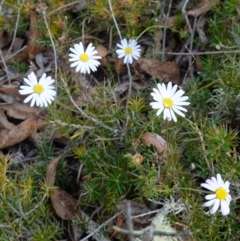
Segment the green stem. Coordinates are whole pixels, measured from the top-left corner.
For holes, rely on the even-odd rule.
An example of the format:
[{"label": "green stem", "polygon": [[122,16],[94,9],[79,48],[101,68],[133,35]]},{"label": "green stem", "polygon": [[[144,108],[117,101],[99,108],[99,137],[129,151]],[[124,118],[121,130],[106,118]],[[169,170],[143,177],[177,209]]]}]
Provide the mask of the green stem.
[{"label": "green stem", "polygon": [[151,26],[146,29],[141,33],[140,34],[136,39],[136,42],[143,34],[151,29],[156,28],[165,28],[165,26],[161,25],[155,25]]}]

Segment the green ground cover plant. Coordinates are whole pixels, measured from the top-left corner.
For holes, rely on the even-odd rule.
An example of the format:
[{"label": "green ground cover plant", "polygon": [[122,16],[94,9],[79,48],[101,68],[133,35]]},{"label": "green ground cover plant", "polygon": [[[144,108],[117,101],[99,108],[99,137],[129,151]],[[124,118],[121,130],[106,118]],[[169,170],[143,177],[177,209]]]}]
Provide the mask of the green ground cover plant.
[{"label": "green ground cover plant", "polygon": [[[9,94],[4,87],[15,89],[13,102],[20,103],[34,112],[34,120],[40,118],[41,122],[32,134],[11,145],[1,144],[0,167],[0,240],[128,240],[132,241],[149,240],[239,240],[239,175],[240,171],[239,152],[239,97],[240,89],[239,56],[239,1],[231,0],[225,2],[211,1],[211,5],[198,1],[168,2],[139,0],[53,1],[40,1],[28,0],[18,1],[4,0],[0,5],[1,71],[6,74],[6,81],[1,84],[0,92]],[[9,110],[3,109],[8,121],[12,123],[9,132],[0,132],[0,139],[8,138],[16,127],[21,134],[22,118],[13,118],[13,114],[9,114],[13,107],[9,104]],[[64,198],[52,199],[56,189],[66,193]],[[10,102],[7,98],[1,97],[1,107]],[[198,30],[201,20],[205,21],[203,33]],[[60,160],[53,168],[51,164],[56,157]],[[31,149],[37,150],[28,158]],[[13,87],[13,81],[17,81],[18,85]],[[22,45],[15,46],[22,39]],[[2,124],[5,131],[7,124]],[[194,10],[195,16],[190,15]]]}]

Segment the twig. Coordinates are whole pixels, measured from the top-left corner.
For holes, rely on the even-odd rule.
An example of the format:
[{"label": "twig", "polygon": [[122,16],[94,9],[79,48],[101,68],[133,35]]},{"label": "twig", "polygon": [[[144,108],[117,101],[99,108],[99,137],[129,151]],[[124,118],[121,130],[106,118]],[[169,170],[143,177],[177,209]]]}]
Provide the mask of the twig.
[{"label": "twig", "polygon": [[78,241],[84,241],[88,240],[88,238],[92,236],[96,233],[102,228],[105,226],[114,219],[122,213],[123,212],[119,212],[117,213],[112,217],[99,226],[97,226],[99,227],[95,229],[94,232],[92,232],[88,235],[82,239]]},{"label": "twig", "polygon": [[[150,226],[147,227],[141,230],[137,230],[131,231],[134,235],[139,236],[143,235],[145,233],[150,230],[151,230],[152,227]],[[125,234],[129,234],[130,232],[129,230],[123,229],[116,226],[112,226],[114,227],[112,228],[118,232]]]},{"label": "twig", "polygon": [[124,132],[126,132],[128,124],[129,117],[128,116],[128,111],[129,101],[131,96],[132,88],[132,76],[130,70],[129,64],[126,64],[127,66],[129,81],[128,93],[126,106],[125,108],[125,112],[126,120],[124,128]]},{"label": "twig", "polygon": [[186,11],[186,7],[188,3],[189,0],[186,0],[183,6],[182,10],[182,14],[183,14],[187,24],[189,30],[191,35],[192,35],[192,29],[190,24],[189,21]]},{"label": "twig", "polygon": [[132,216],[133,219],[137,218],[142,217],[156,213],[158,213],[163,209],[158,209],[144,213],[138,215]]},{"label": "twig", "polygon": [[[197,19],[195,16],[194,21],[193,29],[192,30],[190,39],[189,52],[192,53],[193,47],[193,43],[196,27]],[[193,69],[193,60],[194,56],[188,56],[189,67],[190,77],[190,78],[194,78]]]},{"label": "twig", "polygon": [[19,10],[18,8],[16,23],[15,22],[15,27],[12,40],[11,44],[6,55],[7,57],[11,51],[14,44],[17,33],[17,31],[19,24],[20,15],[22,7],[25,1],[26,0],[23,0],[21,4],[20,3],[19,0],[18,1],[18,3],[20,6]]},{"label": "twig", "polygon": [[54,120],[56,121],[50,121],[48,122],[54,125],[52,126],[58,126],[67,127],[65,126],[70,127],[72,127],[78,129],[82,129],[80,128],[85,129],[94,129],[94,127],[86,126],[75,124],[71,124],[63,122],[59,120]]},{"label": "twig", "polygon": [[5,60],[2,53],[1,48],[0,50],[0,55],[4,68],[5,71],[7,76],[8,82],[10,85],[10,78],[8,72],[8,68],[6,64]]},{"label": "twig", "polygon": [[55,72],[55,82],[57,79],[57,55],[55,46],[51,32],[47,21],[46,14],[46,9],[47,9],[46,7],[43,11],[43,16],[44,20],[49,36],[52,46],[54,54],[54,58]]},{"label": "twig", "polygon": [[0,13],[2,13],[2,7],[4,3],[5,0],[2,0],[0,3]]},{"label": "twig", "polygon": [[68,87],[66,83],[63,79],[62,77],[61,80],[65,88],[69,98],[71,102],[78,111],[86,118],[91,120],[95,123],[106,129],[111,131],[116,134],[117,133],[120,131],[117,129],[112,128],[106,125],[99,120],[95,118],[91,117],[84,112],[77,104],[73,99],[68,89]]},{"label": "twig", "polygon": [[58,8],[48,13],[47,16],[49,16],[57,12],[58,11],[59,11],[65,8],[69,7],[78,3],[79,3],[79,0],[72,2]]},{"label": "twig", "polygon": [[15,56],[26,48],[27,46],[26,45],[24,46],[20,49],[14,53],[10,56],[5,57],[4,60],[0,61],[0,63],[4,63],[3,62],[8,60]]},{"label": "twig", "polygon": [[[164,54],[173,55],[182,55],[186,56],[191,55],[210,55],[225,54],[240,54],[240,50],[234,50],[230,51],[214,51],[198,52],[187,53],[171,52],[165,52],[166,53]],[[157,55],[165,53],[163,52],[156,52],[152,54],[157,54]]]},{"label": "twig", "polygon": [[[164,28],[163,31],[163,38],[162,49],[164,53],[166,42],[166,34],[167,28]],[[167,22],[169,17],[172,5],[172,0],[170,0],[168,8],[168,10],[165,22],[165,24],[163,25],[167,26]],[[165,54],[162,54],[162,61],[164,60],[165,56]]]},{"label": "twig", "polygon": [[[149,231],[154,228],[150,227],[152,226],[149,226],[141,230],[137,230],[131,231],[117,227],[118,226],[113,226],[113,229],[117,231],[118,232],[125,234],[129,234],[132,233],[137,236],[141,236],[142,235],[148,231]],[[190,236],[190,234],[184,232],[180,233],[172,233],[166,232],[155,230],[153,230],[152,234],[154,235],[165,236],[175,236],[173,237],[180,236]]]},{"label": "twig", "polygon": [[211,165],[207,157],[206,156],[206,150],[203,137],[201,132],[197,125],[191,121],[187,119],[186,119],[191,125],[195,130],[197,133],[199,137],[203,153],[204,158],[209,170],[210,170],[212,175],[216,175],[214,173],[214,169],[213,164],[211,161]]},{"label": "twig", "polygon": [[114,14],[111,2],[111,0],[108,0],[109,7],[112,14],[113,20],[116,28],[119,36],[122,41],[122,36],[119,28]]},{"label": "twig", "polygon": [[[129,100],[131,96],[132,88],[132,76],[130,70],[129,64],[128,63],[126,64],[127,66],[129,81],[129,85],[128,92],[127,101],[125,109],[125,112],[126,120],[124,128],[124,131],[125,133],[128,125],[128,110]],[[111,0],[108,0],[109,7],[112,15],[113,20],[119,36],[122,41],[122,36],[117,22],[114,14],[111,2]]]},{"label": "twig", "polygon": [[27,216],[33,212],[41,206],[44,201],[47,197],[47,194],[44,194],[44,195],[40,201],[41,202],[37,203],[33,209],[23,215]]},{"label": "twig", "polygon": [[127,213],[126,222],[129,232],[129,239],[130,241],[134,241],[135,240],[133,232],[134,231],[132,219],[131,210],[131,202],[129,201],[127,201]]}]

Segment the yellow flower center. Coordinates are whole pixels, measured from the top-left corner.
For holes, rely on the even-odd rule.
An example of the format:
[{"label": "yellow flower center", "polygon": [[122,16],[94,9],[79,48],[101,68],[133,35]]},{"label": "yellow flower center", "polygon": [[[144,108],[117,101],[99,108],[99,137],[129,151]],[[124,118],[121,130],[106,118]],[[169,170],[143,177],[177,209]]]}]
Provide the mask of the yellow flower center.
[{"label": "yellow flower center", "polygon": [[83,62],[87,62],[89,59],[89,55],[85,53],[84,53],[80,55],[80,60]]},{"label": "yellow flower center", "polygon": [[226,199],[228,194],[228,193],[225,189],[221,187],[222,188],[218,188],[216,191],[216,194],[217,198],[221,200],[221,201]]},{"label": "yellow flower center", "polygon": [[169,98],[164,98],[163,100],[163,104],[165,108],[172,108],[173,104],[173,101]]},{"label": "yellow flower center", "polygon": [[36,94],[41,94],[44,90],[43,86],[39,84],[35,85],[33,89]]},{"label": "yellow flower center", "polygon": [[127,55],[132,53],[132,49],[130,47],[126,47],[125,50],[125,54],[127,54]]}]

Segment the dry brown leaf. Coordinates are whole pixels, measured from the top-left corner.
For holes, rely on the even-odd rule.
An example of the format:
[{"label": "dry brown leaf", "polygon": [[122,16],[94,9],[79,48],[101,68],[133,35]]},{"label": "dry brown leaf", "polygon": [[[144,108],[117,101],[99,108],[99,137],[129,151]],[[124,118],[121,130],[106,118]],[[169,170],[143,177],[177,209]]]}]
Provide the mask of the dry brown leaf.
[{"label": "dry brown leaf", "polygon": [[162,46],[161,42],[163,37],[163,30],[158,28],[157,27],[154,31],[154,43],[153,52],[158,52],[160,51]]},{"label": "dry brown leaf", "polygon": [[61,219],[66,220],[73,220],[81,217],[81,213],[77,200],[70,195],[66,192],[65,191],[58,188],[56,188],[51,194],[50,196],[52,203],[54,209],[56,213]]},{"label": "dry brown leaf", "polygon": [[187,15],[195,17],[198,17],[204,14],[219,2],[219,0],[205,0],[203,1],[198,5],[194,8],[188,11],[187,14]]},{"label": "dry brown leaf", "polygon": [[[80,210],[79,205],[76,199],[71,196],[71,195],[64,191],[59,188],[57,188],[51,193],[50,197],[53,207],[57,215],[61,218],[65,220],[73,220],[81,217],[88,225],[87,227],[88,233],[94,232],[96,233],[91,236],[94,238],[99,241],[110,241],[104,237],[101,233],[100,231],[96,232],[94,231],[97,229],[98,225],[89,218],[84,212]],[[47,180],[49,184],[54,185],[56,174],[56,170],[58,163],[61,158],[61,156],[60,156],[56,158],[47,166],[46,176],[46,180]],[[79,227],[79,234],[77,235],[81,236],[80,234],[84,232]]]},{"label": "dry brown leaf", "polygon": [[161,25],[162,25],[168,28],[172,28],[173,27],[177,17],[176,16],[166,17],[167,16],[163,17],[160,21]]},{"label": "dry brown leaf", "polygon": [[47,167],[46,174],[46,180],[50,185],[54,185],[55,181],[56,174],[56,170],[59,160],[63,157],[61,156],[60,156],[56,158],[49,163]]},{"label": "dry brown leaf", "polygon": [[28,118],[34,114],[37,114],[35,113],[39,112],[39,108],[35,107],[31,107],[27,104],[16,102],[12,103],[0,103],[0,109],[5,110],[7,114],[7,116],[12,117],[18,119],[24,120]]},{"label": "dry brown leaf", "polygon": [[101,56],[103,58],[107,56],[109,54],[109,50],[108,52],[107,48],[100,44],[101,45],[97,45],[96,48],[97,51],[100,57]]},{"label": "dry brown leaf", "polygon": [[[58,188],[56,188],[51,194],[50,196],[54,210],[59,217],[65,220],[72,220],[77,218],[75,217],[80,217],[81,215],[79,207],[77,203],[77,200],[75,199],[70,195],[64,191]],[[56,175],[56,171],[58,163],[62,156],[60,156],[51,161],[51,163],[47,166],[46,175],[46,180],[50,185],[54,185]]]},{"label": "dry brown leaf", "polygon": [[[116,219],[116,225],[115,226],[119,228],[121,228],[124,221],[124,220],[122,215],[118,215]],[[110,239],[111,239],[117,235],[118,233],[118,231],[114,230],[110,237]]]},{"label": "dry brown leaf", "polygon": [[1,88],[0,89],[0,99],[4,100],[4,102],[8,103],[12,103],[16,101],[17,100],[22,100],[26,97],[21,96],[18,90],[14,88],[9,88],[3,87]]},{"label": "dry brown leaf", "polygon": [[8,130],[4,129],[0,131],[0,149],[8,147],[16,144],[28,138],[39,129],[43,127],[43,121],[42,117],[38,116],[31,116],[31,117],[27,119],[18,125],[13,128],[14,129]]},{"label": "dry brown leaf", "polygon": [[203,45],[206,45],[208,42],[208,40],[204,31],[204,27],[207,21],[207,18],[205,16],[201,16],[201,18],[200,16],[197,22],[196,27],[198,34],[200,40]]},{"label": "dry brown leaf", "polygon": [[0,108],[0,128],[6,129],[9,130],[13,129],[15,126],[14,124],[10,123],[7,119],[6,114],[5,116],[4,110],[1,110]]},{"label": "dry brown leaf", "polygon": [[106,66],[108,65],[108,61],[107,61],[106,57],[110,52],[106,49],[108,48],[106,48],[102,45],[98,45],[96,48],[96,49],[98,52],[98,53],[102,58],[100,60],[102,66]]},{"label": "dry brown leaf", "polygon": [[36,12],[32,12],[31,14],[30,12],[30,29],[28,37],[27,47],[18,55],[17,54],[17,59],[21,61],[26,61],[30,59],[33,59],[37,53],[41,52],[42,48],[41,49],[40,45],[36,44],[36,40],[40,37],[40,31],[35,27],[39,25],[38,22],[38,16]]},{"label": "dry brown leaf", "polygon": [[169,82],[170,81],[176,84],[179,84],[180,80],[180,70],[178,66],[175,62],[165,62],[155,59],[139,58],[138,61],[139,64],[142,70],[143,70],[150,75],[155,78],[157,78],[165,82]]},{"label": "dry brown leaf", "polygon": [[141,137],[142,142],[147,146],[154,145],[152,146],[156,147],[157,151],[160,153],[166,150],[167,150],[167,143],[162,137],[155,133],[145,132]]},{"label": "dry brown leaf", "polygon": [[5,47],[11,43],[12,39],[12,35],[9,34],[5,31],[0,31],[0,49],[4,48]]}]

